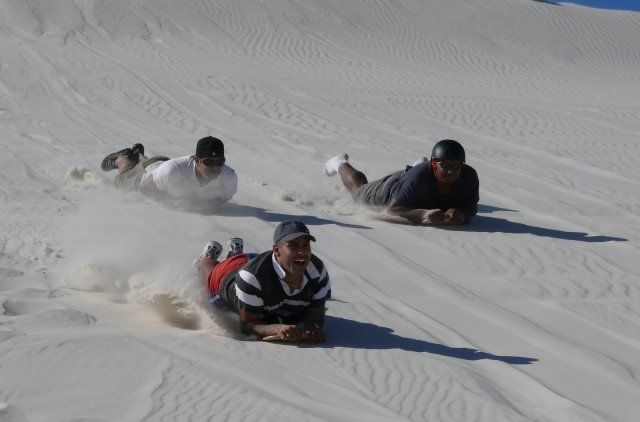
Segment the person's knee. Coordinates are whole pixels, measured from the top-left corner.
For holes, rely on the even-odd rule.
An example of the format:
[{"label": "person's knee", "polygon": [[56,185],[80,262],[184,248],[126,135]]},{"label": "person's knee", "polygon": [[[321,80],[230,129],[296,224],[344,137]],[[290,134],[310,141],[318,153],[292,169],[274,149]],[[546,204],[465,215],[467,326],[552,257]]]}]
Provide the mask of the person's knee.
[{"label": "person's knee", "polygon": [[357,171],[353,176],[354,183],[359,187],[368,183],[367,177],[364,173]]},{"label": "person's knee", "polygon": [[343,179],[343,181],[348,190],[354,195],[355,195],[359,188],[369,182],[363,172],[356,171],[356,172],[351,173]]}]

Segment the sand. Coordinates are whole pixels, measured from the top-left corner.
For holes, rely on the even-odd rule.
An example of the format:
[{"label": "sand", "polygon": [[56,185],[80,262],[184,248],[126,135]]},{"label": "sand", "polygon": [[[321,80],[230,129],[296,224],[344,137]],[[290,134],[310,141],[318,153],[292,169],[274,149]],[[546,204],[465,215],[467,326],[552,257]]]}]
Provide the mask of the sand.
[{"label": "sand", "polygon": [[[636,421],[640,409],[640,13],[602,10],[530,0],[332,1],[316,0],[241,2],[226,1],[0,0],[0,421],[132,420],[559,421]],[[313,249],[329,268],[334,296],[327,304],[326,343],[314,346],[283,346],[240,335],[234,316],[210,310],[191,264],[207,241],[243,237],[248,251],[270,250],[272,231],[281,220],[304,220],[318,240]],[[381,211],[354,205],[338,179],[323,177],[322,163],[342,151],[373,180],[430,154],[434,142],[445,137],[460,140],[481,180],[480,211],[470,226],[447,229],[399,224]],[[113,174],[100,171],[102,156],[141,141],[150,155],[193,155],[197,139],[209,135],[221,137],[240,180],[238,194],[212,216],[166,209],[134,192],[120,193],[113,186]]]}]

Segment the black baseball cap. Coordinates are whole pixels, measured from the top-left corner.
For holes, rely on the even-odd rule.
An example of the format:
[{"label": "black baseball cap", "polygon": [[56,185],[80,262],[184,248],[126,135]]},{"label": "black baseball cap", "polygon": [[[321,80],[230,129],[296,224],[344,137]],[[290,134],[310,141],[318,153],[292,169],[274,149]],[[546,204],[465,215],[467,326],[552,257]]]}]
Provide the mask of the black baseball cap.
[{"label": "black baseball cap", "polygon": [[281,240],[289,241],[301,236],[306,236],[312,241],[316,241],[315,237],[310,234],[309,230],[305,224],[301,222],[297,221],[286,221],[279,224],[276,228],[274,232],[273,239],[274,244]]},{"label": "black baseball cap", "polygon": [[209,136],[201,139],[197,142],[196,153],[196,157],[201,158],[215,158],[224,157],[224,146],[223,142],[219,139],[214,137]]}]

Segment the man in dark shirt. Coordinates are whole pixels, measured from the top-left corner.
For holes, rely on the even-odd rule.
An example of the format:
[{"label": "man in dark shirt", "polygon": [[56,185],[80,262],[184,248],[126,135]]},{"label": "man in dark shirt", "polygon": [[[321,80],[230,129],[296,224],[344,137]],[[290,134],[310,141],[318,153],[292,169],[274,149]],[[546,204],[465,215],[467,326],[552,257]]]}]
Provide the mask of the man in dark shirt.
[{"label": "man in dark shirt", "polygon": [[310,242],[316,240],[303,223],[296,221],[287,221],[278,225],[274,233],[272,250],[259,254],[244,254],[236,248],[230,247],[232,251],[222,262],[216,261],[223,249],[216,241],[208,242],[202,254],[194,263],[205,283],[210,300],[214,305],[225,306],[239,314],[242,332],[255,334],[261,338],[276,336],[280,340],[294,342],[302,341],[321,342],[326,338],[323,331],[325,302],[330,296],[331,288],[329,277],[322,261],[311,253]]},{"label": "man in dark shirt", "polygon": [[468,224],[476,214],[479,197],[479,183],[476,171],[465,163],[465,153],[463,147],[455,140],[441,140],[434,146],[430,161],[417,162],[403,171],[396,172],[369,183],[365,175],[350,165],[347,154],[342,154],[332,158],[325,163],[324,171],[327,176],[340,175],[343,183],[356,201],[371,205],[387,206],[388,212],[405,218],[413,223],[423,225],[450,224]]}]

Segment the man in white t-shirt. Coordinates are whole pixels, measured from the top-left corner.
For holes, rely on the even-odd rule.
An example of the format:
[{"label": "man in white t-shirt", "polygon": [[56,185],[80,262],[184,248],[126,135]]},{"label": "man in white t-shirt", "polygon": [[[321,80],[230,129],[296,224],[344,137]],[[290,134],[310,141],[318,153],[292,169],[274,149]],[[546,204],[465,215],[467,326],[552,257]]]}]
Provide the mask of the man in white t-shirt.
[{"label": "man in white t-shirt", "polygon": [[195,155],[172,159],[162,156],[149,158],[144,155],[144,148],[140,143],[111,154],[103,159],[102,170],[107,171],[118,169],[119,173],[114,180],[116,188],[124,190],[139,190],[144,194],[155,199],[172,208],[184,209],[199,212],[208,212],[217,206],[230,200],[237,191],[237,176],[234,170],[225,164],[224,146],[221,140],[210,136],[198,140]]},{"label": "man in white t-shirt", "polygon": [[238,179],[234,170],[225,164],[224,147],[222,141],[210,136],[198,140],[195,155],[177,158],[161,162],[157,162],[147,166],[140,182],[140,190],[144,194],[176,208],[186,208],[193,211],[206,211],[231,199],[236,192]]}]

